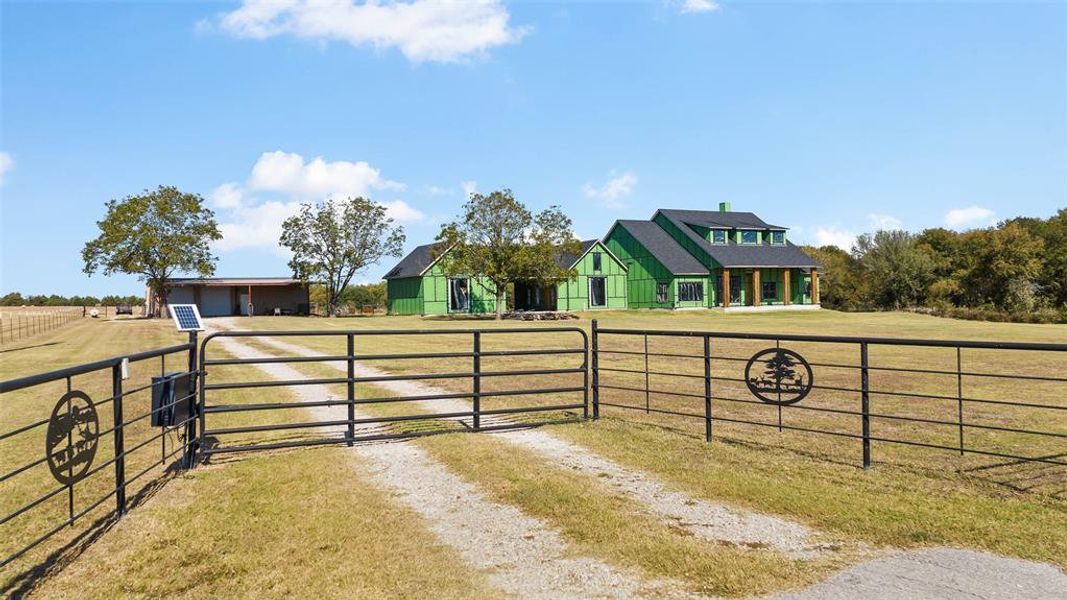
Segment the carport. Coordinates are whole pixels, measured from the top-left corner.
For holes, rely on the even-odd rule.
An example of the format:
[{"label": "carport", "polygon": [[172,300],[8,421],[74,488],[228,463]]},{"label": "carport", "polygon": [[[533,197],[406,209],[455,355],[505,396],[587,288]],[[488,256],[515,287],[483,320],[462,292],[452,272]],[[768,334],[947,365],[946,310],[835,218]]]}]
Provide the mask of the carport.
[{"label": "carport", "polygon": [[[167,304],[196,304],[204,317],[250,315],[307,315],[310,311],[309,289],[306,284],[297,279],[273,277],[264,277],[238,278],[178,278],[170,280]],[[147,305],[152,306],[152,293],[149,289],[146,294]]]}]

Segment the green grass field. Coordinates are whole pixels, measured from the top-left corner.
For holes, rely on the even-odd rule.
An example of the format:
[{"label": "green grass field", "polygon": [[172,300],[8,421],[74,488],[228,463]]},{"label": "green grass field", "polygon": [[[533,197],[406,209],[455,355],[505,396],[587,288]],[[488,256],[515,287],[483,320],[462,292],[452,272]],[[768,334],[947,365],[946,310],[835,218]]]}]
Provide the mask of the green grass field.
[{"label": "green grass field", "polygon": [[[605,407],[601,421],[552,426],[549,431],[627,466],[647,472],[695,497],[788,517],[820,530],[847,545],[836,557],[809,565],[786,561],[770,552],[711,547],[649,520],[625,500],[603,493],[588,476],[569,472],[487,436],[448,435],[413,442],[495,498],[555,525],[577,551],[657,577],[679,578],[695,591],[735,596],[797,588],[865,555],[862,548],[946,545],[982,549],[1066,566],[1067,470],[1049,465],[1015,465],[987,457],[875,443],[875,469],[859,468],[859,441],[729,423],[716,424],[716,442],[704,443],[702,421]],[[360,466],[338,478],[338,461],[352,454],[341,447],[233,455],[173,477],[160,490],[148,485],[140,506],[89,544],[67,552],[38,592],[43,597],[66,597],[75,585],[85,597],[234,596],[257,590],[257,596],[317,595],[323,597],[492,597],[495,593],[453,550],[437,543],[420,518],[361,480]],[[603,327],[1056,342],[1067,340],[1067,326],[976,323],[897,313],[851,314],[824,312],[751,315],[624,312],[596,314]],[[185,340],[167,321],[84,321],[21,344],[0,346],[0,376],[5,379]],[[269,317],[241,320],[248,328],[350,330],[589,326],[587,318],[555,324],[383,317],[333,319]],[[467,351],[468,335],[357,337],[357,353]],[[57,384],[35,394],[9,394],[0,403],[0,433],[50,409],[66,387]],[[66,513],[65,494],[54,503],[1,527],[0,555]],[[1007,361],[984,351],[964,352],[965,369],[1041,373],[1064,366],[1058,356]],[[968,396],[1030,398],[1067,407],[1064,387],[1039,386],[1022,394],[1008,381],[982,382],[966,379]],[[979,405],[967,419],[1067,433],[1065,421],[1019,410],[1005,411]],[[1015,434],[967,432],[971,443],[1023,453],[1064,453],[1061,437],[1033,441]],[[877,365],[955,369],[955,351],[871,351]],[[574,334],[485,335],[482,349],[570,347],[577,342]],[[78,527],[0,572],[0,590],[10,593],[25,581],[26,570],[76,538]],[[872,385],[938,394],[955,390],[955,380],[886,372],[872,376]],[[0,482],[0,515],[53,484],[46,472]],[[558,367],[579,364],[577,356],[483,359],[484,370]],[[956,407],[878,397],[876,410],[894,414],[955,416]],[[374,365],[398,373],[465,371],[470,359],[438,359]],[[293,397],[283,388],[218,392],[209,403],[286,402]],[[854,431],[856,417],[784,412],[785,423]],[[875,419],[873,431],[940,442],[958,434]],[[40,453],[36,440],[0,445],[0,474]],[[856,364],[852,347],[797,346],[813,363]],[[559,385],[561,375],[485,379],[484,390]],[[721,403],[716,414],[777,422],[775,408]],[[302,408],[285,415],[260,412],[239,413],[210,427],[290,421]],[[326,354],[343,354],[344,338],[299,337],[287,340]],[[213,367],[209,382],[265,379],[245,367]],[[699,412],[703,402],[654,396],[650,406]],[[559,403],[563,397],[487,399],[487,407]],[[702,372],[701,361],[666,360],[649,368],[666,372]],[[89,375],[75,385],[103,398],[110,392],[110,378]],[[810,397],[817,406],[849,406],[855,395],[828,392]],[[714,350],[715,355],[746,357],[767,344],[745,342]],[[697,347],[670,340],[653,340],[649,350],[688,353]],[[841,368],[821,376],[840,388],[853,384],[854,370]],[[325,364],[296,365],[308,377],[336,377],[338,372]],[[235,444],[296,436],[272,431],[224,441]],[[692,383],[663,378],[649,387],[688,391]],[[469,391],[469,380],[435,380],[433,384],[452,391]],[[601,348],[633,349],[644,341],[604,339]],[[367,407],[383,415],[417,411],[409,405]],[[724,359],[714,372],[726,378],[737,367]],[[145,378],[162,366],[143,365],[130,379]],[[644,405],[644,394],[622,394],[614,399]],[[362,384],[360,397],[388,394]],[[618,383],[643,386],[644,382],[619,374]],[[160,572],[159,564],[181,564],[181,570]],[[228,356],[209,343],[209,356]]]}]

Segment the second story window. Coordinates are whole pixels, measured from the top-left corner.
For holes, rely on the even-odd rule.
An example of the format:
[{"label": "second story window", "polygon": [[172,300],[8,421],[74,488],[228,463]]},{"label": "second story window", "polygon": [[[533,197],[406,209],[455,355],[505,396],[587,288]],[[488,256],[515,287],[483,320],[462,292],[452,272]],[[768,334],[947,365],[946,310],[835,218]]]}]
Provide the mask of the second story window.
[{"label": "second story window", "polygon": [[593,271],[597,272],[601,271],[602,267],[602,253],[598,252],[592,253]]},{"label": "second story window", "polygon": [[785,231],[771,231],[771,243],[777,245],[785,245]]},{"label": "second story window", "polygon": [[726,230],[718,230],[712,230],[711,237],[712,243],[717,244],[727,244],[727,234]]},{"label": "second story window", "polygon": [[758,231],[752,230],[741,230],[741,242],[744,244],[759,244],[759,236]]}]

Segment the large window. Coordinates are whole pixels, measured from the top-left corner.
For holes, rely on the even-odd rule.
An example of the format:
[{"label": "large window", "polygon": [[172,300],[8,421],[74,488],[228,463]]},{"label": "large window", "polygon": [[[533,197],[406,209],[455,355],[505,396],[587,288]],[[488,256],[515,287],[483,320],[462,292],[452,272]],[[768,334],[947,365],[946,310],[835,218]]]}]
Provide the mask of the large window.
[{"label": "large window", "polygon": [[592,255],[593,268],[594,272],[600,272],[602,269],[602,253],[598,252],[594,252]]},{"label": "large window", "polygon": [[668,303],[668,284],[664,282],[657,282],[656,295],[656,302],[663,304]]},{"label": "large window", "polygon": [[727,231],[725,230],[717,229],[712,231],[712,237],[711,241],[715,244],[727,244]]},{"label": "large window", "polygon": [[762,282],[762,298],[765,300],[778,300],[778,283],[775,281]]},{"label": "large window", "polygon": [[759,244],[759,236],[758,231],[754,230],[741,230],[741,240],[743,244]]},{"label": "large window", "polygon": [[679,301],[684,302],[688,302],[703,301],[704,295],[704,287],[702,282],[679,282],[678,287]]},{"label": "large window", "polygon": [[603,277],[589,277],[589,303],[590,307],[602,307],[606,306],[606,279]]},{"label": "large window", "polygon": [[771,243],[775,245],[785,245],[785,231],[771,231]]},{"label": "large window", "polygon": [[470,308],[470,296],[469,279],[465,278],[448,279],[449,293],[448,305],[449,311],[462,312],[468,312]]}]

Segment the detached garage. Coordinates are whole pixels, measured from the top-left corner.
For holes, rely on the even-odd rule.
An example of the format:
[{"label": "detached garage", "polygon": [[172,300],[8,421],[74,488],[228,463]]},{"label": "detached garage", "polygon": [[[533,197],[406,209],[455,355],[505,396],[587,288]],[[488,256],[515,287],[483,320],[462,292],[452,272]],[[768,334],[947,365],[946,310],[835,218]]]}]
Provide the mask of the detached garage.
[{"label": "detached garage", "polygon": [[[298,280],[287,278],[180,278],[171,280],[167,304],[196,304],[203,317],[249,315],[307,315],[310,311],[309,289],[307,285]],[[153,306],[152,294],[150,289],[146,296],[146,306]]]}]

